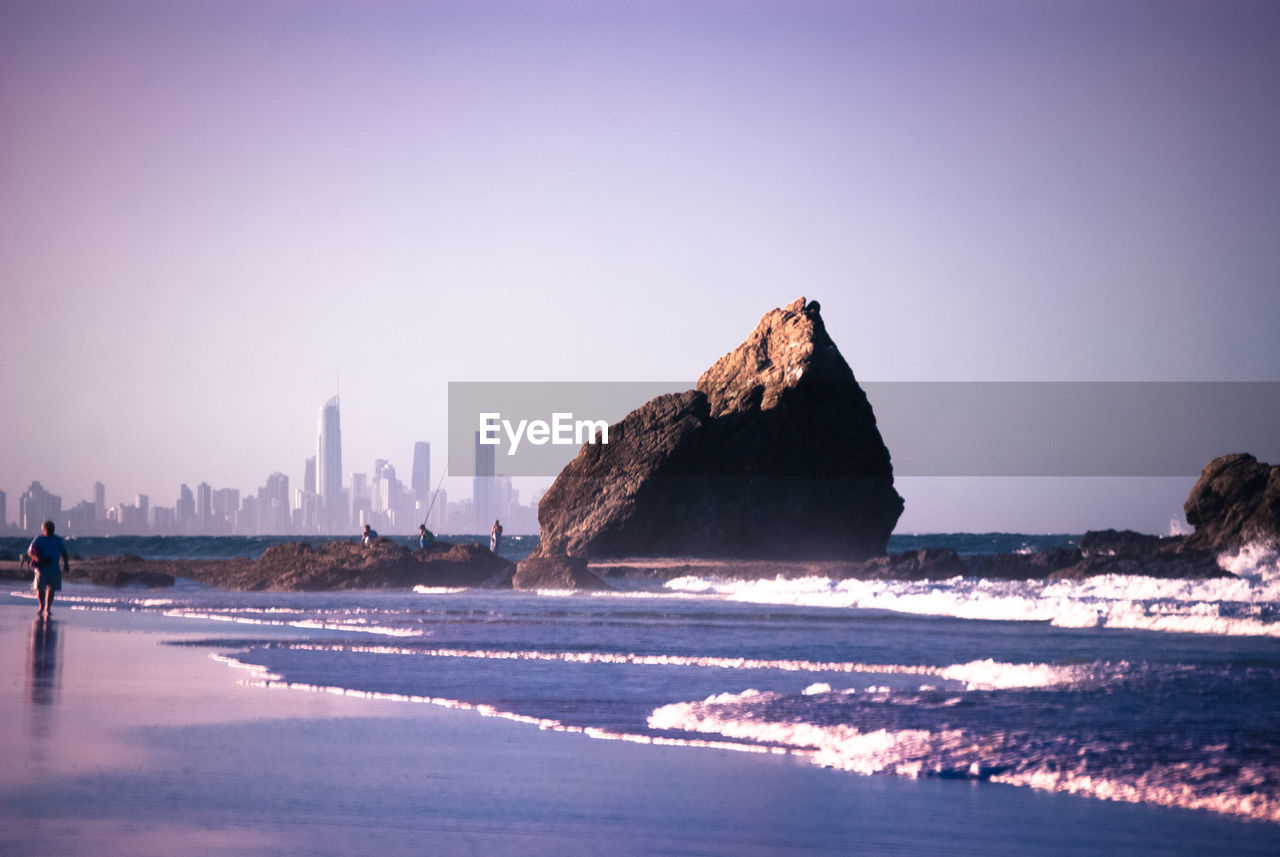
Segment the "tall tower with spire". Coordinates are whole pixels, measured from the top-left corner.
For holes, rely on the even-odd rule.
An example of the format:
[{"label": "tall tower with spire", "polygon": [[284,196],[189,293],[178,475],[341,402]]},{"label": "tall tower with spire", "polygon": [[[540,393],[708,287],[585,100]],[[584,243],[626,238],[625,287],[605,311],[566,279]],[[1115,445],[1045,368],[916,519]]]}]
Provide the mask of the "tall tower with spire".
[{"label": "tall tower with spire", "polygon": [[322,408],[319,420],[316,465],[316,489],[320,499],[320,517],[322,529],[331,532],[341,531],[347,525],[344,493],[342,489],[342,466],[339,398],[335,395]]}]

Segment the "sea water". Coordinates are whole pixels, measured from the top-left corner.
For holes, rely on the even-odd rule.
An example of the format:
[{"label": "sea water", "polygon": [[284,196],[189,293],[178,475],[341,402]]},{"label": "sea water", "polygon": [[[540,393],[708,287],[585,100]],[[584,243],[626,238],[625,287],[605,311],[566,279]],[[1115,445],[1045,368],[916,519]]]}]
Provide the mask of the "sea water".
[{"label": "sea water", "polygon": [[[417,701],[604,739],[785,754],[855,775],[988,781],[1107,800],[1186,808],[1273,826],[1280,818],[1280,560],[1268,550],[1250,549],[1220,560],[1236,577],[1195,581],[1111,576],[1075,582],[952,580],[934,582],[799,580],[731,581],[685,578],[603,593],[525,592],[422,588],[413,592],[270,593],[226,592],[183,581],[170,590],[110,589],[70,584],[59,599],[63,609],[153,611],[175,618],[225,622],[227,633],[205,643],[230,674],[253,684]],[[999,551],[1059,546],[1062,537],[987,537]]]}]

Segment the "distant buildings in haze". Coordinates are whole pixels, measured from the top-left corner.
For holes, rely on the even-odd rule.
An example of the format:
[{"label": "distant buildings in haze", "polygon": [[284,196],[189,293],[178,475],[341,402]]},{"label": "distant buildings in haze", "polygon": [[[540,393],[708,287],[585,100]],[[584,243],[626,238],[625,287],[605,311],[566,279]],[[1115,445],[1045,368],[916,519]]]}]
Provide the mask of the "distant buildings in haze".
[{"label": "distant buildings in haze", "polygon": [[320,413],[317,446],[316,491],[319,497],[318,511],[322,531],[335,532],[347,530],[349,520],[348,503],[342,487],[342,466],[339,400],[336,395],[325,404]]},{"label": "distant buildings in haze", "polygon": [[493,446],[476,444],[476,474],[472,481],[473,498],[450,502],[446,491],[431,484],[430,443],[419,441],[413,445],[409,485],[403,484],[390,460],[376,459],[372,473],[351,473],[349,488],[343,486],[339,400],[335,395],[320,410],[315,456],[305,459],[302,484],[291,495],[289,477],[281,472],[272,473],[256,491],[242,496],[238,488],[214,488],[208,483],[180,484],[174,506],[153,506],[148,495],[137,494],[132,501],[106,506],[106,487],[101,481],[92,483],[91,497],[64,511],[62,499],[35,480],[19,498],[17,521],[8,523],[5,492],[0,491],[0,533],[32,535],[46,519],[54,521],[60,534],[70,535],[292,535],[356,533],[367,523],[385,534],[415,535],[421,522],[438,534],[487,534],[494,519],[501,519],[505,530],[512,534],[537,532],[536,496],[530,505],[522,505],[509,477],[495,474]]}]

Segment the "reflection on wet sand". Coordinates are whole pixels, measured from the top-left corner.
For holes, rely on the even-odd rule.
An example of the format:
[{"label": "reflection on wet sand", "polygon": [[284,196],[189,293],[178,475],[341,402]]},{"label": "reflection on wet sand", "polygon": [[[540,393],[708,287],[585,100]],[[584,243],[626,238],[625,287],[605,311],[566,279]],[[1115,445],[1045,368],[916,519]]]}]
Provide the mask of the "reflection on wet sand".
[{"label": "reflection on wet sand", "polygon": [[29,702],[38,705],[51,705],[55,702],[60,684],[60,664],[58,656],[59,643],[57,625],[51,618],[36,618],[32,625],[29,644],[27,666],[27,697]]}]

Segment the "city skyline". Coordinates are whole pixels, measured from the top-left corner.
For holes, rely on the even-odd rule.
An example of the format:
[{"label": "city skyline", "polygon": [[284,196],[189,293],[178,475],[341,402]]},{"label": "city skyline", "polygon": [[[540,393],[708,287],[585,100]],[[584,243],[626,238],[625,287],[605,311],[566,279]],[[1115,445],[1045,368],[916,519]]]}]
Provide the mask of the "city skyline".
[{"label": "city skyline", "polygon": [[[1162,2],[777,0],[581,3],[562,0],[175,3],[153,0],[46,3],[17,0],[0,5],[0,280],[6,321],[0,472],[12,519],[18,493],[34,480],[75,497],[99,480],[112,491],[166,498],[186,479],[250,490],[282,467],[296,490],[317,447],[316,410],[341,384],[343,457],[367,467],[390,452],[404,475],[414,442],[446,438],[449,383],[693,380],[746,337],[766,311],[804,297],[821,302],[826,327],[860,382],[1280,381],[1280,288],[1280,173],[1272,168],[1280,139],[1280,6],[1243,0]],[[1192,480],[924,479],[902,480],[902,531],[1076,532],[1113,526],[1162,533],[1178,515]]]},{"label": "city skyline", "polygon": [[520,503],[510,477],[495,472],[492,448],[476,445],[477,461],[487,454],[487,465],[478,469],[477,476],[454,481],[469,483],[473,496],[449,501],[443,478],[435,492],[430,487],[430,442],[415,440],[411,454],[412,476],[408,485],[398,478],[391,459],[375,458],[371,472],[351,471],[348,486],[343,480],[340,399],[334,394],[319,410],[316,455],[305,460],[301,484],[291,492],[289,476],[283,471],[272,472],[253,494],[238,487],[215,487],[202,479],[193,492],[187,482],[180,483],[173,506],[152,503],[152,495],[139,492],[108,506],[106,485],[100,481],[93,482],[90,497],[65,508],[62,497],[35,478],[20,495],[12,523],[6,516],[7,491],[0,490],[0,531],[24,533],[51,519],[65,535],[200,535],[243,534],[247,535],[340,534],[358,530],[365,524],[415,535],[419,523],[457,533],[486,533],[494,516],[506,519],[505,528],[512,533],[537,533],[536,507]]},{"label": "city skyline", "polygon": [[[365,522],[396,535],[416,536],[419,523],[427,523],[439,534],[484,535],[496,515],[510,534],[537,534],[536,503],[542,492],[535,489],[530,502],[525,502],[509,476],[496,475],[481,508],[473,505],[473,498],[450,499],[443,487],[422,497],[395,477],[394,467],[387,467],[390,483],[408,496],[408,504],[371,508],[372,493],[352,497],[351,518],[337,525],[309,518],[305,495],[290,492],[288,476],[280,471],[270,474],[255,493],[198,482],[194,492],[188,483],[180,483],[173,506],[158,505],[150,495],[139,494],[105,507],[85,498],[67,508],[64,496],[51,490],[40,480],[34,480],[19,495],[12,520],[6,514],[9,492],[0,489],[0,535],[30,535],[46,520],[53,520],[62,535],[356,535]],[[353,480],[367,481],[368,473],[353,471]],[[103,484],[95,481],[90,492],[96,495]],[[26,497],[36,495],[30,509]],[[475,477],[457,481],[475,484]],[[387,465],[387,460],[377,460],[374,466]]]}]

